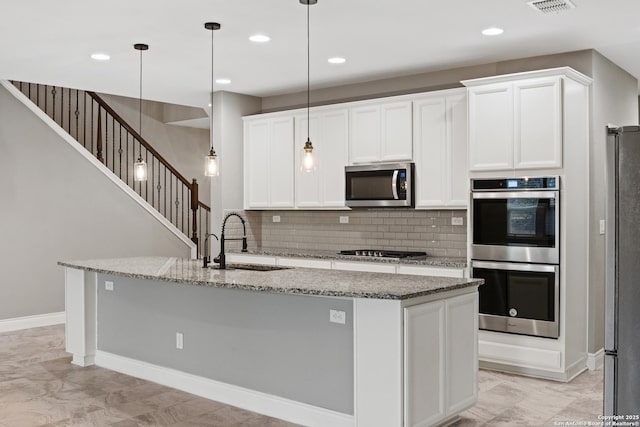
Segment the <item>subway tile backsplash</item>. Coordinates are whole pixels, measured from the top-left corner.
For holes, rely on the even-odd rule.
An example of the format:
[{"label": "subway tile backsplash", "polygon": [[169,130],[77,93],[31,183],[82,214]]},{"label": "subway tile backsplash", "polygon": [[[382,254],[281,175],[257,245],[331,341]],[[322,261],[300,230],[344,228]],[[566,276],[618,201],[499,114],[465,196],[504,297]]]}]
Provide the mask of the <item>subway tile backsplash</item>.
[{"label": "subway tile backsplash", "polygon": [[[361,248],[396,250],[425,251],[429,256],[467,257],[467,225],[466,210],[430,210],[372,209],[370,210],[336,211],[248,211],[240,212],[248,221],[249,248],[258,250],[266,248],[280,249],[323,250],[336,251]],[[241,233],[241,225],[234,222],[233,231],[230,227],[227,233]],[[463,218],[463,225],[450,225],[453,216]],[[349,223],[340,223],[340,216],[348,216]],[[273,222],[273,216],[279,217],[280,222]]]}]

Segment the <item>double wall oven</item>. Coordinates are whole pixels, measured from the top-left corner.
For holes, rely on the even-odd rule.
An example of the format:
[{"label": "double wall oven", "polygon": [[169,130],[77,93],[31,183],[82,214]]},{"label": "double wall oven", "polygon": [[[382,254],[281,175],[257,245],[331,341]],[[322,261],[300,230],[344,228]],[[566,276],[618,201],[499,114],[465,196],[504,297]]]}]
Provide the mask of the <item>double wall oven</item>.
[{"label": "double wall oven", "polygon": [[474,179],[471,183],[471,259],[472,277],[485,279],[485,283],[479,290],[480,329],[553,338],[559,337],[559,285],[560,235],[559,231],[560,205],[559,177],[482,179]]}]

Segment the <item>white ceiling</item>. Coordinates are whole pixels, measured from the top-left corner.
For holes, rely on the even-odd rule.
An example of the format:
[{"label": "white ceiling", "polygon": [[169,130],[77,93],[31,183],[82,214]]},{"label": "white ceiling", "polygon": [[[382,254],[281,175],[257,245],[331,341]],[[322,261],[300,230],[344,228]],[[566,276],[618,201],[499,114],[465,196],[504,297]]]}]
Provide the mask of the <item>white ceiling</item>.
[{"label": "white ceiling", "polygon": [[[219,21],[223,28],[215,33],[215,76],[231,78],[232,83],[214,89],[263,96],[306,90],[306,8],[296,0],[58,0],[7,0],[2,2],[0,33],[0,78],[46,83],[138,98],[139,53],[132,48],[133,43],[148,43],[151,49],[144,53],[144,98],[193,106],[205,106],[210,88],[210,65],[211,33],[202,27],[205,21]],[[640,77],[640,0],[573,0],[577,8],[559,13],[543,14],[530,9],[525,0],[319,0],[311,9],[311,89],[347,83],[546,54],[594,48],[636,77]],[[489,26],[504,27],[504,34],[496,37],[481,36],[480,31]],[[260,32],[273,38],[268,44],[258,44],[247,41],[250,35]],[[99,62],[90,59],[90,54],[97,51],[110,53],[111,61]],[[345,56],[348,62],[341,65],[327,64],[330,56]]]}]

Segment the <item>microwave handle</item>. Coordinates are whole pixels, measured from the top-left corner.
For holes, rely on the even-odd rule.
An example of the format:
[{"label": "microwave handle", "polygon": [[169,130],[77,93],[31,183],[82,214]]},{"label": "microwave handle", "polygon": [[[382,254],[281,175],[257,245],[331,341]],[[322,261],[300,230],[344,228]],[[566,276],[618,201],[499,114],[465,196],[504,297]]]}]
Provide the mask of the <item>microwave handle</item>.
[{"label": "microwave handle", "polygon": [[397,169],[393,171],[392,184],[392,192],[394,200],[398,200],[399,198],[397,188],[397,182],[399,170]]}]

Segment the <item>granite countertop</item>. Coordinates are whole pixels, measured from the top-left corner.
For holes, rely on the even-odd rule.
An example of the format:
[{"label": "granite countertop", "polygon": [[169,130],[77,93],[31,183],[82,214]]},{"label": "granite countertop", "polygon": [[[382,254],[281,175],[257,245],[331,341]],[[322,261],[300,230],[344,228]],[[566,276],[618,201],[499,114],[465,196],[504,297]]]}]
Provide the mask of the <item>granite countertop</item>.
[{"label": "granite countertop", "polygon": [[[457,268],[467,268],[467,258],[449,257],[434,257],[428,256],[425,258],[387,258],[345,255],[341,255],[335,251],[322,251],[276,248],[266,248],[259,250],[249,250],[248,254],[258,255],[277,256],[291,258],[307,258],[346,261],[355,261],[385,263],[440,267]],[[242,254],[238,251],[231,250],[226,253]]]},{"label": "granite countertop", "polygon": [[217,270],[209,268],[202,268],[202,261],[167,257],[139,257],[135,258],[108,259],[58,262],[61,266],[114,275],[195,285],[280,293],[379,299],[402,300],[483,284],[482,279],[445,278],[441,277],[331,270],[300,268],[290,268],[272,271],[228,270]]}]

